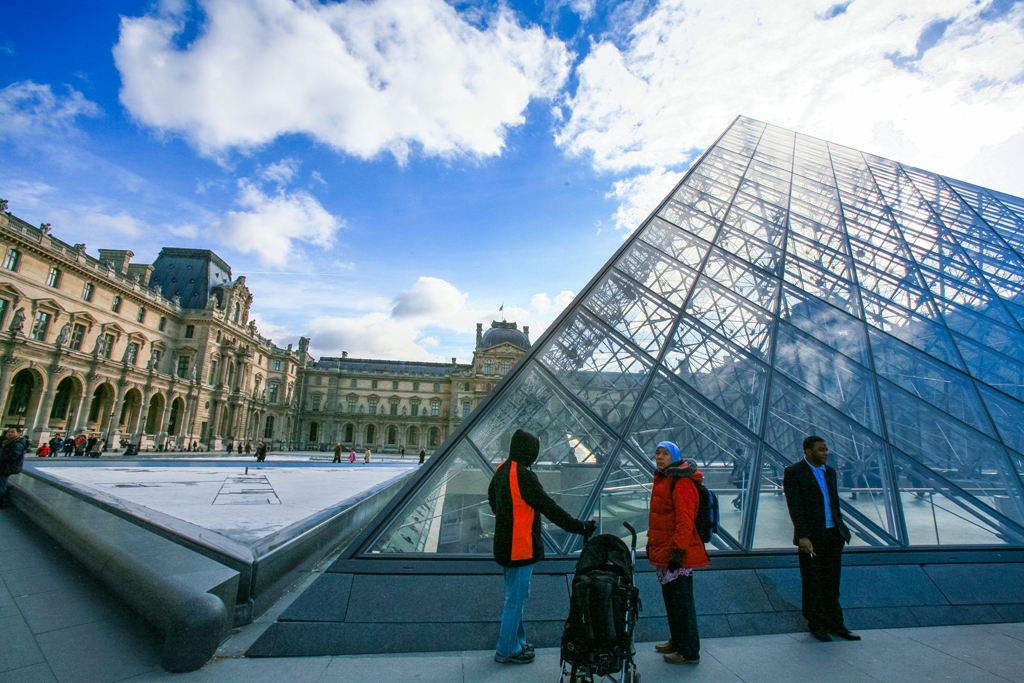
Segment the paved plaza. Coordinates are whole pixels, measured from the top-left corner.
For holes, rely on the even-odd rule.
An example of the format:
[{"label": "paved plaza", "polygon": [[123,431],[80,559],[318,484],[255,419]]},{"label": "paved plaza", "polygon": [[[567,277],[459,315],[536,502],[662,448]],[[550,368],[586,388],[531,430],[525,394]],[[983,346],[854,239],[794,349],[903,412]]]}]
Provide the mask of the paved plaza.
[{"label": "paved plaza", "polygon": [[[191,674],[168,674],[159,669],[161,636],[126,608],[18,510],[0,510],[0,683],[53,682],[110,683],[121,681],[324,683],[347,681],[500,682],[556,681],[559,655],[556,649],[542,649],[531,666],[510,667],[495,664],[490,651],[333,657],[250,659],[241,654],[318,575],[315,570],[257,621],[236,631],[222,646],[215,660]],[[995,682],[1024,680],[1024,623],[862,631],[863,642],[821,644],[802,633],[704,640],[700,667],[675,667],[661,662],[649,643],[638,644],[638,666],[645,682],[678,680],[737,682],[804,681],[913,683],[917,681]]]}]

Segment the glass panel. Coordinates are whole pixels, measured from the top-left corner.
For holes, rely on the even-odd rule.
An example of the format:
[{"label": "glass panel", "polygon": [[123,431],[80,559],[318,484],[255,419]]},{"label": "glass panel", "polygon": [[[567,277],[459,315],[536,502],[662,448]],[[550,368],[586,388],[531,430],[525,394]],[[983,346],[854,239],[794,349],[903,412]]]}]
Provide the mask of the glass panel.
[{"label": "glass panel", "polygon": [[655,355],[665,340],[675,315],[672,310],[649,295],[642,288],[613,270],[584,303],[606,322],[643,349]]},{"label": "glass panel", "polygon": [[759,428],[767,377],[767,368],[717,336],[711,333],[688,317],[684,316],[666,354],[664,362],[665,366],[693,388],[727,412],[747,428],[756,432]]},{"label": "glass panel", "polygon": [[1019,544],[1024,542],[1024,536],[1013,526],[940,477],[910,458],[898,452],[893,452],[897,472],[901,502],[910,546],[952,545],[1004,545],[1008,543]]},{"label": "glass panel", "polygon": [[677,306],[682,306],[697,275],[696,271],[687,268],[667,257],[660,252],[641,241],[634,244],[620,259],[615,267]]},{"label": "glass panel", "polygon": [[[724,216],[727,204],[720,199],[711,196],[684,185],[679,188],[675,193],[672,198],[681,204],[692,207],[714,218],[720,219]],[[666,214],[666,219],[671,220]]]},{"label": "glass panel", "polygon": [[684,204],[669,200],[658,215],[670,223],[674,224],[685,230],[710,242],[714,239],[718,229],[719,222],[711,217]]},{"label": "glass panel", "polygon": [[780,321],[777,331],[777,339],[774,359],[776,369],[838,410],[876,433],[881,433],[881,428],[873,378],[869,371],[788,324]]},{"label": "glass panel", "polygon": [[[638,534],[637,545],[638,551],[646,547],[649,518],[649,505],[651,490],[653,483],[653,471],[651,466],[641,466],[623,452],[618,456],[616,463],[606,479],[596,506],[594,516],[598,524],[597,533],[616,535],[629,545],[631,540],[629,532],[621,525],[624,521],[635,527]],[[581,546],[582,538],[574,541],[574,547]]]},{"label": "glass panel", "polygon": [[[629,437],[630,443],[653,465],[654,451],[657,443],[667,440],[678,444],[683,458],[697,461],[707,483],[716,490],[729,491],[734,489],[733,474],[740,462],[740,470],[748,463],[753,462],[756,451],[756,441],[712,408],[708,407],[693,393],[676,381],[659,372],[655,378],[650,391],[642,404]],[[740,515],[731,513],[728,517],[722,515],[723,528],[736,539],[741,538]],[[739,479],[742,485],[744,479],[741,473]]]},{"label": "glass panel", "polygon": [[962,367],[948,333],[946,329],[922,317],[898,307],[867,292],[861,292],[867,322],[877,328],[912,345],[921,350],[958,369]]},{"label": "glass panel", "polygon": [[[676,228],[665,221],[655,218],[648,225],[640,235],[641,239],[671,256],[685,265],[695,269],[699,268],[709,248],[707,243],[686,232]],[[714,237],[715,228],[711,228],[709,236]]]},{"label": "glass panel", "polygon": [[983,385],[978,385],[989,414],[994,422],[1004,443],[1019,454],[1024,455],[1024,403],[1012,399]]},{"label": "glass panel", "polygon": [[739,294],[764,309],[774,313],[776,302],[776,295],[779,285],[779,280],[751,267],[747,264],[718,249],[713,249],[704,267],[703,274],[721,284],[725,289]]},{"label": "glass panel", "polygon": [[796,460],[797,456],[790,460],[766,449],[764,454],[756,488],[757,502],[757,511],[752,548],[756,550],[761,549],[792,549],[793,543],[794,528],[788,512],[783,490],[784,468]]},{"label": "glass panel", "polygon": [[965,309],[947,304],[944,311],[944,318],[949,328],[973,340],[1024,363],[1024,334],[1015,328],[996,324],[991,320]]},{"label": "glass panel", "polygon": [[970,374],[985,383],[1024,402],[1024,364],[1018,363],[988,348],[959,335],[955,335],[956,342]]},{"label": "glass panel", "polygon": [[368,548],[370,554],[416,553],[431,554],[469,554],[491,556],[493,551],[494,518],[487,501],[487,491],[492,474],[469,445],[462,441],[452,450],[446,453],[444,462],[434,469],[390,525]]},{"label": "glass panel", "polygon": [[863,365],[869,364],[866,328],[862,323],[839,310],[789,286],[784,286],[782,299],[781,318]]},{"label": "glass panel", "polygon": [[713,329],[732,341],[743,349],[762,359],[766,359],[770,340],[770,330],[771,316],[747,301],[726,290],[709,280],[700,278],[686,310],[705,325]]},{"label": "glass panel", "polygon": [[893,497],[885,445],[880,439],[833,410],[823,402],[795,385],[776,375],[773,381],[765,439],[778,453],[795,461],[803,456],[803,439],[810,435],[818,435],[825,439],[829,447],[829,462],[841,474],[839,491],[847,506],[855,509],[861,516],[893,539],[898,538],[896,509]]},{"label": "glass panel", "polygon": [[716,242],[717,246],[772,274],[778,275],[782,260],[782,251],[750,236],[734,228],[723,227]]},{"label": "glass panel", "polygon": [[563,385],[614,428],[620,425],[630,414],[653,363],[630,351],[602,324],[581,308],[564,326],[561,332],[548,346],[541,359]]},{"label": "glass panel", "polygon": [[791,256],[786,261],[785,279],[800,289],[852,315],[859,316],[860,307],[852,284],[829,273]]},{"label": "glass panel", "polygon": [[995,436],[993,429],[985,415],[969,378],[888,336],[872,330],[869,334],[874,355],[876,372],[906,390],[965,423],[991,436]]},{"label": "glass panel", "polygon": [[[758,204],[755,206],[761,208],[760,214],[742,210],[735,205],[726,220],[726,224],[741,232],[780,249],[784,238],[785,211],[776,206],[766,210]],[[746,205],[750,207],[753,201],[747,198]]]},{"label": "glass panel", "polygon": [[[1009,462],[1001,446],[915,398],[887,381],[879,380],[881,395],[890,441],[901,450],[993,509],[1001,512],[1019,523],[1024,519],[1024,512],[1020,509],[1019,482],[1009,468]],[[1010,500],[1014,503],[1008,506],[1004,500]]]}]

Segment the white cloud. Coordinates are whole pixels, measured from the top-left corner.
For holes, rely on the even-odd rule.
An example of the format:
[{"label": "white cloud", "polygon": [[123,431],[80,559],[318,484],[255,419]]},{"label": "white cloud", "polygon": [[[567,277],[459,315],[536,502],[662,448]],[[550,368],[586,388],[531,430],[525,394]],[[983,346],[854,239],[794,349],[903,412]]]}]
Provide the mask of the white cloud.
[{"label": "white cloud", "polygon": [[244,179],[239,181],[239,195],[236,202],[246,211],[230,211],[212,229],[220,240],[241,252],[256,252],[262,263],[275,267],[284,267],[292,256],[296,242],[327,248],[331,246],[335,232],[342,226],[342,222],[330,213],[311,195],[302,191],[287,193],[281,190],[272,195],[265,194],[262,189],[250,181]]},{"label": "white cloud", "polygon": [[283,347],[290,342],[295,344],[299,335],[290,333],[285,326],[279,325],[269,321],[257,312],[250,313],[250,319],[255,321],[259,334],[275,342],[278,346]]},{"label": "white cloud", "polygon": [[400,293],[396,299],[390,315],[396,320],[407,319],[421,320],[439,324],[455,322],[458,317],[465,312],[465,305],[468,295],[461,292],[448,281],[432,277],[420,277],[411,288]]},{"label": "white cloud", "polygon": [[[968,0],[858,0],[825,21],[833,0],[664,0],[635,26],[622,48],[609,41],[597,42],[578,68],[579,89],[564,101],[567,118],[556,141],[572,154],[590,156],[596,169],[636,175],[663,168],[682,171],[739,113],[951,175],[969,176],[973,163],[982,153],[1009,161],[1010,154],[998,150],[1024,132],[1024,30],[1024,5],[1016,4],[1001,17],[983,16],[989,5]],[[996,186],[1019,193],[1024,192],[1024,160],[1017,158]],[[612,191],[627,204],[638,204],[649,183],[637,176]]]},{"label": "white cloud", "polygon": [[269,165],[261,172],[260,177],[264,180],[282,185],[289,183],[296,174],[298,170],[299,163],[296,159],[286,158]]},{"label": "white cloud", "polygon": [[546,292],[536,293],[531,300],[531,304],[536,311],[541,314],[547,314],[553,312],[556,317],[573,299],[575,295],[571,290],[563,290],[555,296],[553,302]]},{"label": "white cloud", "polygon": [[199,0],[204,14],[198,35],[183,49],[176,43],[189,25],[182,10],[167,6],[143,17],[123,17],[114,57],[122,78],[121,101],[138,121],[158,129],[183,134],[207,155],[219,155],[230,149],[253,149],[286,134],[305,134],[352,155],[368,159],[386,150],[403,162],[414,147],[426,154],[487,156],[501,153],[507,128],[524,123],[524,110],[532,99],[555,96],[567,77],[569,56],[565,46],[536,27],[522,28],[507,9],[484,18],[485,29],[470,24],[443,0],[373,0],[362,2],[294,2],[290,0]]},{"label": "white cloud", "polygon": [[681,174],[669,171],[660,166],[649,172],[640,174],[615,182],[611,191],[605,196],[621,200],[614,216],[617,228],[629,231],[635,230],[681,179]]},{"label": "white cloud", "polygon": [[74,132],[77,118],[99,116],[101,111],[97,105],[88,99],[80,92],[68,86],[66,96],[55,95],[48,84],[43,85],[28,81],[19,81],[0,89],[0,139],[6,139],[45,136]]}]

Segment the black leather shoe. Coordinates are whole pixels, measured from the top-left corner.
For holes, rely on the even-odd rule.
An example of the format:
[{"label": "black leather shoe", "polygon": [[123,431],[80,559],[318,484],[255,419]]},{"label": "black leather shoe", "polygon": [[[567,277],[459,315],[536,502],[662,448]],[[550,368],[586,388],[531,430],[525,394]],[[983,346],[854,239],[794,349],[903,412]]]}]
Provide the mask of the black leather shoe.
[{"label": "black leather shoe", "polygon": [[855,634],[848,629],[844,627],[844,628],[834,631],[833,634],[840,638],[850,641],[860,641],[862,636]]},{"label": "black leather shoe", "polygon": [[827,632],[823,630],[815,630],[813,629],[809,631],[813,637],[822,642],[831,642],[832,640],[831,636]]}]

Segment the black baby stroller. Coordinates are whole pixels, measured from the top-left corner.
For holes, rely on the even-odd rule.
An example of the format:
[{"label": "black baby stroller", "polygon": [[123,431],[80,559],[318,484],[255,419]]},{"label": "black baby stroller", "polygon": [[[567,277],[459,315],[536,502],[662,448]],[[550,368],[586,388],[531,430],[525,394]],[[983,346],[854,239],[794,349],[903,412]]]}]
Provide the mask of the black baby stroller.
[{"label": "black baby stroller", "polygon": [[640,677],[634,662],[633,632],[641,607],[638,590],[633,581],[637,535],[633,527],[624,522],[632,537],[631,549],[616,536],[608,534],[598,535],[586,541],[577,564],[573,580],[569,617],[565,624],[561,645],[561,671],[559,683],[591,683],[608,676],[622,683],[639,683]]}]

